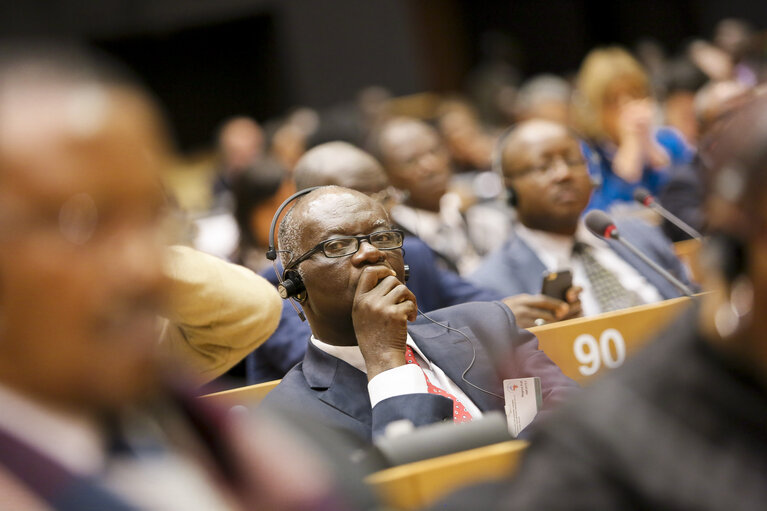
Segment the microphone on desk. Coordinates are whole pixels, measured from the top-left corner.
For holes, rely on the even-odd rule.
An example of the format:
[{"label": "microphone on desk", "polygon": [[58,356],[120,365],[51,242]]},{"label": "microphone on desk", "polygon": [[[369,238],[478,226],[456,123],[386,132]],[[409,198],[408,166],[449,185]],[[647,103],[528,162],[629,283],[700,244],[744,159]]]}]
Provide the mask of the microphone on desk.
[{"label": "microphone on desk", "polygon": [[636,247],[622,237],[612,219],[605,212],[598,210],[591,210],[585,217],[585,224],[592,233],[600,237],[615,240],[624,246],[663,277],[685,295],[689,297],[693,294],[690,288],[676,278],[648,257]]},{"label": "microphone on desk", "polygon": [[634,200],[651,209],[673,224],[693,239],[700,241],[702,237],[700,233],[688,224],[663,207],[645,188],[639,187],[634,192],[633,196]]}]

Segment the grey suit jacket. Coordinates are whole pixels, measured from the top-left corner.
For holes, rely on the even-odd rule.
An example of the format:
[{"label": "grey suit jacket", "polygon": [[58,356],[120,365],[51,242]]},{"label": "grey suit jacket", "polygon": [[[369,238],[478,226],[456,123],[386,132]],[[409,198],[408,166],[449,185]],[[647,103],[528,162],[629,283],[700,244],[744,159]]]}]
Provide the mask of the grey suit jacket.
[{"label": "grey suit jacket", "polygon": [[[428,359],[442,369],[482,411],[502,410],[504,405],[502,383],[503,378],[540,376],[543,394],[543,416],[553,406],[561,401],[577,387],[539,348],[534,335],[517,327],[512,312],[502,302],[471,302],[431,312],[428,316],[443,325],[437,325],[421,317],[408,329],[412,338]],[[367,390],[367,376],[352,366],[318,349],[310,342],[305,358],[286,375],[278,386],[266,396],[263,406],[292,407],[332,426],[347,430],[369,440],[383,432],[387,424],[398,419],[408,419],[416,426],[452,419],[452,400],[433,394],[408,394],[385,399],[372,408]],[[463,333],[447,329],[444,325]]]},{"label": "grey suit jacket", "polygon": [[[474,283],[500,292],[507,296],[526,293],[535,294],[540,293],[543,273],[547,269],[533,249],[518,236],[512,236],[500,249],[489,255],[468,279]],[[685,268],[676,256],[670,243],[659,230],[641,221],[631,220],[615,223],[624,238],[636,246],[651,259],[686,284],[690,284]],[[608,245],[622,258],[639,272],[649,283],[655,287],[664,299],[679,297],[681,293],[668,281],[619,243],[613,240],[607,240]]]}]

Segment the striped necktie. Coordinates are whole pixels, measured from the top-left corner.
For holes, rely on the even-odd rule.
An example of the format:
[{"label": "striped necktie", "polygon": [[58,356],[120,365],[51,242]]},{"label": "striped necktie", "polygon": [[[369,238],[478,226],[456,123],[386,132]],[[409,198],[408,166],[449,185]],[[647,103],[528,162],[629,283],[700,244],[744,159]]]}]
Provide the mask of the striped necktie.
[{"label": "striped necktie", "polygon": [[607,312],[643,304],[644,302],[637,293],[624,287],[617,276],[599,263],[591,252],[593,248],[581,242],[576,242],[573,247],[573,255],[581,261],[590,284],[592,292],[602,312]]}]

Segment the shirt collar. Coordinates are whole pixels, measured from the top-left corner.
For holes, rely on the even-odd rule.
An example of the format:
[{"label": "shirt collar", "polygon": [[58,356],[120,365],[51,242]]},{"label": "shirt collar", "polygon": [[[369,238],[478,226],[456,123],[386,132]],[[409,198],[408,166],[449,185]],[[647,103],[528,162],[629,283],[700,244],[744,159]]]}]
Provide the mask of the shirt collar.
[{"label": "shirt collar", "polygon": [[519,222],[515,227],[515,234],[533,248],[548,269],[554,271],[569,268],[574,244],[576,241],[595,248],[601,248],[605,246],[604,242],[589,231],[581,220],[574,235],[562,235],[535,229],[531,229]]},{"label": "shirt collar", "polygon": [[[366,374],[366,365],[359,346],[339,346],[328,344],[318,339],[312,334],[311,342],[320,350],[345,362]],[[424,360],[428,361],[419,348],[416,346],[409,333],[407,335],[406,344]]]}]

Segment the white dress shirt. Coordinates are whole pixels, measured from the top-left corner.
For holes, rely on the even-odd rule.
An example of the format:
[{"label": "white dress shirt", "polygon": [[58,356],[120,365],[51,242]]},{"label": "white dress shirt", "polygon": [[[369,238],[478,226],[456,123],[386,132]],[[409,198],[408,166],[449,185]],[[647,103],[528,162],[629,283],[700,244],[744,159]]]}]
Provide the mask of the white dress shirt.
[{"label": "white dress shirt", "polygon": [[650,283],[633,267],[612,250],[607,243],[589,232],[583,223],[580,223],[574,236],[561,235],[543,231],[530,229],[520,223],[515,226],[515,232],[533,251],[549,271],[553,272],[571,269],[573,276],[573,285],[584,288],[580,296],[584,317],[602,312],[593,292],[581,260],[577,257],[573,257],[573,244],[577,241],[589,246],[594,257],[604,268],[616,275],[620,283],[628,290],[633,291],[646,303],[658,302],[663,299],[656,288]]},{"label": "white dress shirt", "polygon": [[[395,396],[418,393],[428,393],[424,374],[432,384],[451,394],[462,403],[473,418],[481,417],[482,413],[479,409],[459,387],[438,367],[427,359],[408,334],[406,344],[411,347],[419,366],[408,364],[381,372],[368,382],[368,391],[372,407],[385,399]],[[359,346],[338,346],[327,344],[312,336],[311,341],[318,349],[345,362],[366,374],[366,365]]]}]

